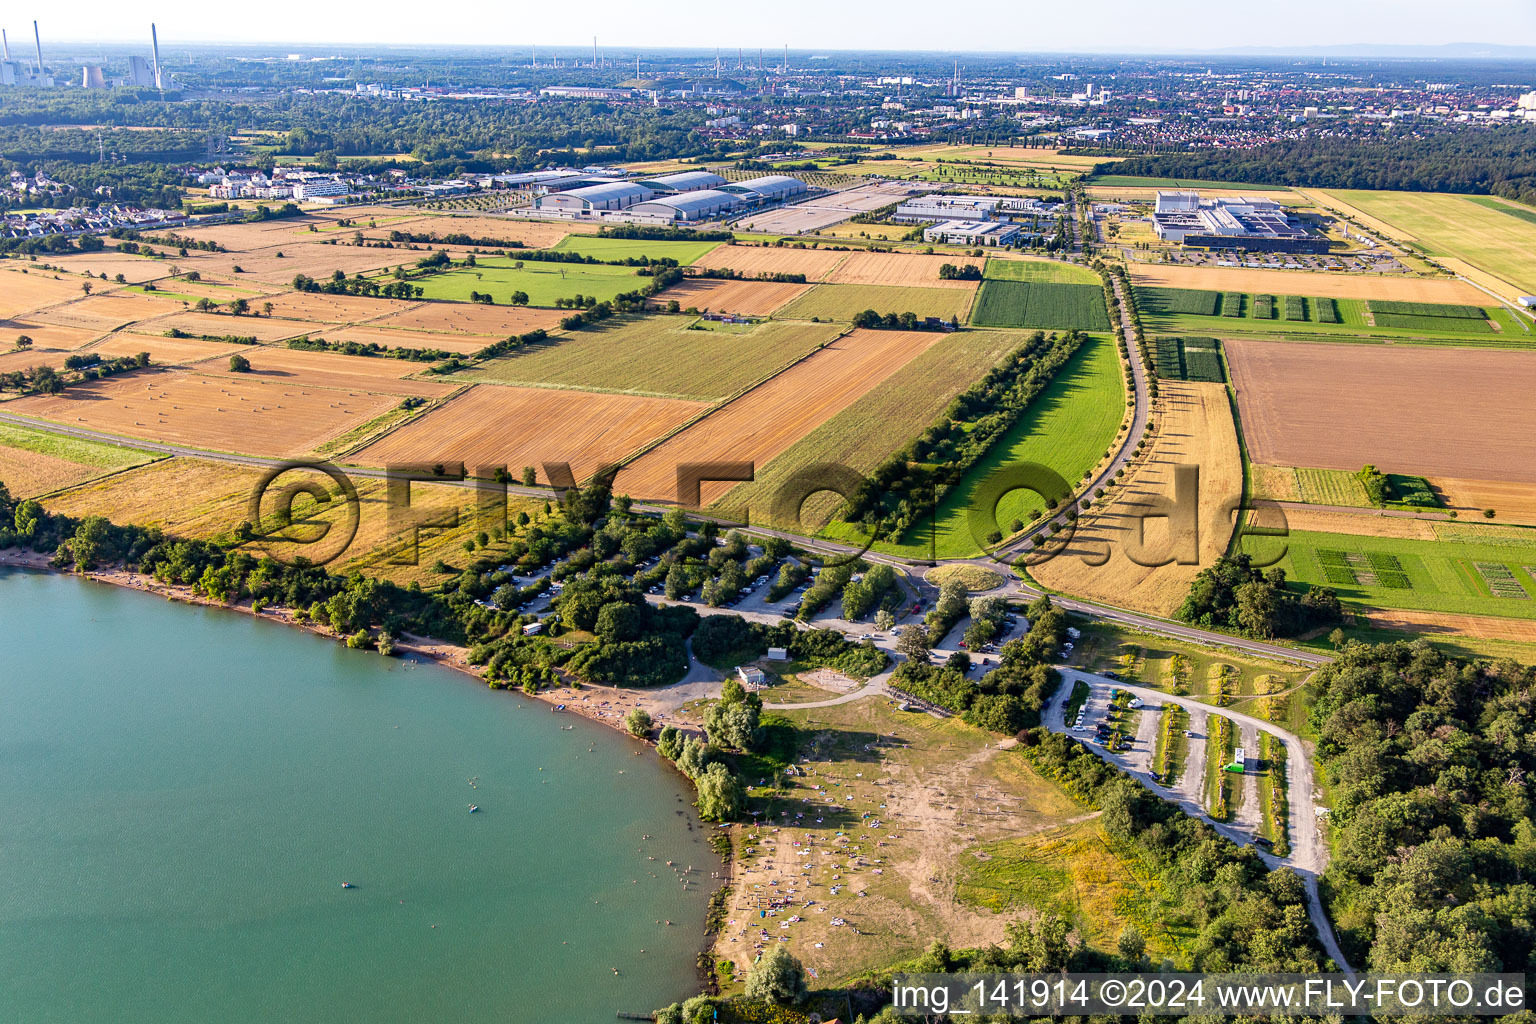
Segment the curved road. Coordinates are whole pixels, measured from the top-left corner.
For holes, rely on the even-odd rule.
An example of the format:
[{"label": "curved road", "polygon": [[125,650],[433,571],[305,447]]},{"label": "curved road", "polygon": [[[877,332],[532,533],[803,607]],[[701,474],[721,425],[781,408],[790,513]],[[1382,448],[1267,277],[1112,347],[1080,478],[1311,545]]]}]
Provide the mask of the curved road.
[{"label": "curved road", "polygon": [[[1316,783],[1313,768],[1302,741],[1294,734],[1266,720],[1227,708],[1218,708],[1198,700],[1057,665],[1064,681],[1045,710],[1043,722],[1049,730],[1069,734],[1061,704],[1078,680],[1098,689],[1113,688],[1126,691],[1151,704],[1173,704],[1209,715],[1219,715],[1251,729],[1267,733],[1286,743],[1289,821],[1293,852],[1284,859],[1257,847],[1256,851],[1269,867],[1291,867],[1303,880],[1307,892],[1309,914],[1324,948],[1345,973],[1352,974],[1325,913],[1317,889],[1317,878],[1328,864],[1329,852],[1318,831],[1314,796]],[[1251,844],[1254,837],[1226,823],[1212,821],[1203,806],[1154,781],[1149,772],[1133,767],[1124,759],[1090,743],[1090,749],[1126,772],[1162,799],[1179,805],[1185,812],[1208,823],[1223,836],[1240,845]]]}]

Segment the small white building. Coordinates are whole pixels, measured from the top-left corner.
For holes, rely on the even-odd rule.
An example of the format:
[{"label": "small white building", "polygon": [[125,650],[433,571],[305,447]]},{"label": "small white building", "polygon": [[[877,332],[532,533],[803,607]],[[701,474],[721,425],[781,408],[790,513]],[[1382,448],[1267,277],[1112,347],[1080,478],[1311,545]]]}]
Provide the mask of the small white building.
[{"label": "small white building", "polygon": [[765,684],[767,676],[761,669],[751,666],[739,666],[736,671],[741,683],[750,690],[759,688]]}]

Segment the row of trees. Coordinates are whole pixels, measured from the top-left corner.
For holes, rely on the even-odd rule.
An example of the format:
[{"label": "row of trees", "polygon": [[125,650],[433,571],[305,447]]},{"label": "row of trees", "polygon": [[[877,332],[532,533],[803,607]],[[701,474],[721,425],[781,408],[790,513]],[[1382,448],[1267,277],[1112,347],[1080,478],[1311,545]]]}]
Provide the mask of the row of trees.
[{"label": "row of trees", "polygon": [[1184,601],[1175,614],[1178,619],[1209,629],[1222,629],[1262,638],[1291,637],[1316,629],[1339,625],[1343,620],[1343,609],[1335,591],[1327,587],[1305,587],[1299,591],[1288,585],[1284,569],[1276,567],[1263,571],[1253,566],[1251,555],[1240,554],[1232,556],[1222,556],[1196,576]]}]

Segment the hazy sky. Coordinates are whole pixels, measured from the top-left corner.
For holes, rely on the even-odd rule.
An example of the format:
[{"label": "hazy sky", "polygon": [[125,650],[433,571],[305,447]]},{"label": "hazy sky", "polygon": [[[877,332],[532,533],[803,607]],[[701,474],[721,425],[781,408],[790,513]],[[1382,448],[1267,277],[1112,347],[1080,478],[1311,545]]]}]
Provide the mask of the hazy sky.
[{"label": "hazy sky", "polygon": [[162,46],[204,41],[285,42],[297,49],[330,43],[528,44],[589,46],[595,33],[606,46],[791,47],[795,49],[896,49],[1022,51],[1188,52],[1243,45],[1430,44],[1457,42],[1536,44],[1536,1],[1522,0],[1296,0],[1265,4],[1209,0],[1092,0],[1082,3],[971,0],[961,3],[902,0],[756,0],[748,2],[680,0],[654,5],[628,0],[594,0],[561,4],[473,0],[435,5],[399,0],[321,0],[315,3],[265,5],[196,0],[153,0],[145,4],[116,0],[77,0],[61,5],[5,3],[1,17],[12,41],[30,44],[31,18],[40,21],[45,50],[49,39],[119,41],[147,38],[149,20],[157,21]]}]

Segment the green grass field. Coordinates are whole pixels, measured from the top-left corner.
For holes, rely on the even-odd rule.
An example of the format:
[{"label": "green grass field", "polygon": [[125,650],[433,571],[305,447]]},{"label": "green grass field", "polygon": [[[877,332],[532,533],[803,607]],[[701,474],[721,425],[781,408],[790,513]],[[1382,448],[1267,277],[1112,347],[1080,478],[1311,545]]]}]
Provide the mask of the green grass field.
[{"label": "green grass field", "polygon": [[[985,534],[973,536],[969,513],[978,491],[988,476],[1009,463],[1030,462],[1048,466],[1072,484],[1097,465],[1115,438],[1125,414],[1125,385],[1115,345],[1107,338],[1093,337],[1084,344],[1010,431],[1000,439],[963,480],[940,500],[933,529],[932,548],[940,558],[971,556],[982,551]],[[1029,522],[1030,512],[1044,512],[1043,499],[1022,489],[1005,495],[996,508],[996,519],[1005,534],[1014,517]],[[913,530],[898,543],[880,547],[911,557],[926,557],[931,549],[927,529]]]},{"label": "green grass field", "polygon": [[1476,310],[1478,317],[1371,311],[1382,304],[1379,300],[1301,298],[1306,320],[1287,317],[1294,296],[1232,293],[1179,289],[1137,287],[1136,298],[1147,330],[1159,333],[1222,336],[1235,333],[1299,339],[1323,338],[1371,343],[1395,342],[1418,343],[1454,342],[1471,344],[1528,346],[1536,343],[1536,334],[1503,307],[1468,307],[1410,304],[1438,311]]},{"label": "green grass field", "polygon": [[1290,579],[1334,588],[1344,601],[1384,607],[1527,618],[1536,617],[1536,530],[1448,523],[1436,525],[1437,539],[1432,541],[1293,531],[1287,538],[1241,537],[1240,549],[1285,568]]},{"label": "green grass field", "polygon": [[603,260],[619,260],[633,258],[672,259],[681,265],[690,265],[723,243],[718,242],[623,239],[602,237],[593,235],[572,234],[564,238],[553,248],[558,251],[569,251]]},{"label": "green grass field", "polygon": [[1536,293],[1536,232],[1525,214],[1536,212],[1519,204],[1495,199],[1444,194],[1379,191],[1330,190],[1328,194],[1416,239],[1428,255],[1457,257],[1515,285],[1527,293]]},{"label": "green grass field", "polygon": [[1223,383],[1226,379],[1220,353],[1221,349],[1219,339],[1207,337],[1177,337],[1157,336],[1154,341],[1157,375],[1163,379]]},{"label": "green grass field", "polygon": [[556,299],[571,298],[577,295],[591,296],[600,301],[608,300],[619,294],[643,288],[651,279],[637,276],[635,268],[619,266],[525,262],[522,269],[514,268],[514,257],[479,257],[476,266],[425,277],[413,282],[421,286],[426,299],[468,301],[472,291],[489,292],[499,306],[509,304],[513,291],[527,291],[532,306],[553,307]]},{"label": "green grass field", "polygon": [[1079,284],[1101,286],[1100,278],[1090,269],[1061,261],[1051,260],[1030,260],[991,258],[985,264],[984,277],[989,280],[1024,281],[1029,282]]},{"label": "green grass field", "polygon": [[971,305],[974,292],[970,289],[823,284],[815,287],[775,312],[775,318],[806,320],[815,318],[847,321],[864,310],[872,309],[881,314],[911,312],[921,317],[932,316],[964,319]]},{"label": "green grass field", "polygon": [[[772,499],[797,471],[816,463],[834,463],[864,474],[873,470],[895,450],[930,426],[955,396],[967,388],[1026,340],[1027,334],[1007,331],[967,330],[947,335],[756,471],[756,481],[735,486],[713,508],[719,512],[749,508],[753,522],[765,522],[807,533],[820,526],[841,501],[830,492],[823,492],[804,504],[799,522],[773,520]],[[839,523],[830,528],[840,537],[857,537],[854,527]]]},{"label": "green grass field", "polygon": [[1071,284],[1001,280],[983,281],[972,311],[972,323],[983,326],[1053,329],[1109,330],[1110,326],[1101,285]]},{"label": "green grass field", "polygon": [[847,326],[778,321],[760,323],[743,332],[688,329],[698,319],[690,316],[634,315],[618,317],[493,360],[456,375],[456,379],[712,401],[723,399],[836,338]]},{"label": "green grass field", "polygon": [[68,437],[41,430],[0,422],[0,446],[23,450],[105,470],[111,470],[141,463],[159,457],[152,453],[133,448]]}]

